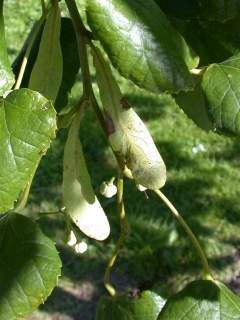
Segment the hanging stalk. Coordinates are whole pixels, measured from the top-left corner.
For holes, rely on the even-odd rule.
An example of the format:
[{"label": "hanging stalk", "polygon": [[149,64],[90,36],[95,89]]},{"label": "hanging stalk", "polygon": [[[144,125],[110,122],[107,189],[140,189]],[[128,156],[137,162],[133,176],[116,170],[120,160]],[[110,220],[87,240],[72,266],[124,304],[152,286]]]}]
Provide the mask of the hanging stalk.
[{"label": "hanging stalk", "polygon": [[199,242],[194,234],[184,219],[177,210],[174,206],[164,194],[159,190],[154,190],[154,191],[157,195],[165,204],[170,210],[173,215],[177,220],[179,223],[183,228],[188,236],[197,254],[202,265],[203,271],[203,275],[204,279],[213,280],[213,277],[209,266],[208,261],[202,248]]},{"label": "hanging stalk", "polygon": [[91,82],[91,78],[90,73],[88,60],[87,53],[87,45],[86,47],[87,41],[85,35],[86,31],[80,16],[77,6],[74,0],[65,0],[68,9],[71,17],[76,35],[79,56],[82,73],[83,83],[83,94],[84,98],[90,99],[93,93]]},{"label": "hanging stalk", "polygon": [[45,0],[40,0],[42,9],[42,13],[44,14],[46,9]]},{"label": "hanging stalk", "polygon": [[116,290],[111,283],[111,274],[112,270],[126,237],[128,226],[127,228],[127,223],[126,221],[124,205],[123,196],[123,185],[124,187],[123,175],[124,174],[120,173],[117,184],[117,202],[118,212],[120,224],[120,235],[116,244],[113,254],[108,263],[107,266],[104,277],[104,286],[111,296],[115,296],[117,295],[117,291]]}]

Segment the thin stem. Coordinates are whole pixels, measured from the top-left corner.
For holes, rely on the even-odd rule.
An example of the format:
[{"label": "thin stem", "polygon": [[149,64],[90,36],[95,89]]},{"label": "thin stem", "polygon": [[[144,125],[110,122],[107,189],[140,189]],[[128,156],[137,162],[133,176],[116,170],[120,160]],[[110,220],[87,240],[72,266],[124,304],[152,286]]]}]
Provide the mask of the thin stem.
[{"label": "thin stem", "polygon": [[15,212],[19,212],[23,210],[25,207],[27,203],[29,196],[30,190],[35,174],[40,162],[40,159],[39,159],[36,165],[35,169],[33,173],[29,179],[25,188],[22,192],[14,209]]},{"label": "thin stem", "polygon": [[117,291],[116,290],[111,283],[111,275],[112,269],[115,263],[126,236],[127,232],[127,222],[126,222],[124,205],[123,196],[123,177],[122,173],[120,173],[117,184],[117,204],[120,223],[120,235],[115,247],[113,254],[108,263],[107,266],[104,277],[104,283],[105,287],[111,296],[115,296],[117,295]]},{"label": "thin stem", "polygon": [[54,211],[50,212],[52,211],[46,212],[39,212],[38,215],[39,215],[38,219],[44,216],[53,215],[63,214],[62,213],[59,209],[59,211]]},{"label": "thin stem", "polygon": [[177,210],[165,195],[159,190],[154,190],[154,191],[170,210],[171,212],[178,221],[180,224],[184,229],[192,243],[201,262],[205,279],[213,279],[210,268],[208,262],[208,261],[200,244],[196,237],[188,225],[180,214]]},{"label": "thin stem", "polygon": [[37,35],[45,19],[48,12],[48,10],[45,10],[45,11],[41,18],[35,24],[33,28],[32,32],[30,36],[29,42],[24,56],[20,69],[17,79],[16,84],[15,82],[14,88],[15,90],[20,88],[21,84],[24,74],[27,64],[32,48]]},{"label": "thin stem", "polygon": [[23,210],[25,207],[27,203],[32,182],[34,175],[32,175],[21,195],[19,201],[14,209],[15,212],[19,212]]},{"label": "thin stem", "polygon": [[51,0],[53,6],[58,6],[58,0]]},{"label": "thin stem", "polygon": [[[78,47],[79,56],[81,64],[82,75],[83,81],[83,97],[90,101],[93,109],[107,138],[108,136],[108,132],[105,120],[102,112],[99,106],[96,98],[93,91],[87,53],[87,44],[91,45],[91,42],[89,38],[89,32],[87,32],[81,18],[74,0],[65,0],[67,6],[72,19],[76,35]],[[119,168],[123,169],[124,165],[118,154],[112,150],[115,156],[119,166]]]},{"label": "thin stem", "polygon": [[93,92],[91,83],[91,79],[88,60],[87,52],[87,48],[86,44],[87,44],[85,28],[80,15],[76,4],[74,0],[65,0],[67,6],[72,20],[76,36],[79,56],[82,73],[83,83],[83,94],[85,98],[90,99],[90,96],[91,98]]},{"label": "thin stem", "polygon": [[43,15],[45,13],[46,9],[45,0],[39,0],[41,1],[42,13]]}]

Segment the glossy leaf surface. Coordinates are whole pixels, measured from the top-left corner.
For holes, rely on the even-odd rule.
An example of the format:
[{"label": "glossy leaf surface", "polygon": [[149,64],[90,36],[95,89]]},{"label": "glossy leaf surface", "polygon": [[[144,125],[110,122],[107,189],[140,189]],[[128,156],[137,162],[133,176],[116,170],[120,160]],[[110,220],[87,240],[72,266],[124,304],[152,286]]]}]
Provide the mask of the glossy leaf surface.
[{"label": "glossy leaf surface", "polygon": [[188,68],[192,69],[198,65],[198,59],[186,44],[184,40],[172,26],[160,8],[151,0],[146,1],[142,0],[88,0],[87,12],[88,22],[97,39],[99,39],[113,64],[125,78],[129,79],[139,86],[153,92],[160,92],[164,91],[175,92],[182,90],[189,90],[194,86]]},{"label": "glossy leaf surface", "polygon": [[68,137],[65,147],[64,152],[63,190],[63,202],[71,218],[81,231],[89,237],[99,240],[105,240],[108,236],[110,232],[110,227],[106,216],[94,192],[89,174],[87,168],[81,144],[79,139],[80,115],[79,113],[73,120],[72,124],[69,130]]},{"label": "glossy leaf surface", "polygon": [[234,294],[224,285],[220,283],[206,280],[202,280],[198,281],[195,281],[189,284],[181,291],[175,295],[169,298],[159,315],[158,320],[203,320],[201,319],[212,320],[218,319],[225,320],[236,320],[240,319],[240,298]]},{"label": "glossy leaf surface", "polygon": [[43,234],[36,224],[27,217],[14,213],[10,213],[0,217],[0,285],[0,318],[3,320],[18,320],[23,318],[34,311],[37,307],[45,301],[57,284],[57,281],[61,271],[61,262],[53,242]]},{"label": "glossy leaf surface", "polygon": [[2,95],[8,90],[10,90],[14,83],[14,77],[8,57],[7,52],[7,48],[6,44],[4,27],[3,6],[3,0],[0,0],[0,96],[4,96]]},{"label": "glossy leaf surface", "polygon": [[123,98],[117,83],[111,72],[110,66],[106,63],[99,50],[93,51],[95,65],[97,72],[97,80],[100,92],[100,95],[106,116],[106,121],[109,127],[109,140],[112,147],[124,160],[127,166],[131,171],[133,177],[138,184],[150,189],[159,189],[166,183],[166,168],[161,156],[158,151],[151,136],[143,122],[135,112]]},{"label": "glossy leaf surface", "polygon": [[203,76],[202,86],[207,102],[207,109],[215,128],[220,132],[228,134],[239,135],[240,133],[240,55],[236,55],[227,60],[222,63],[210,65],[207,69]]},{"label": "glossy leaf surface", "polygon": [[42,35],[40,46],[37,58],[30,77],[29,86],[30,89],[38,91],[48,99],[54,102],[58,94],[62,79],[63,60],[60,42],[61,16],[59,7],[55,4],[50,10],[49,14],[46,21]]},{"label": "glossy leaf surface", "polygon": [[109,319],[120,320],[156,320],[158,315],[162,308],[165,302],[162,298],[153,292],[149,291],[142,292],[140,297],[134,297],[136,298],[128,297],[102,297],[99,302],[97,307],[97,311],[96,320],[105,320]]},{"label": "glossy leaf surface", "polygon": [[0,100],[0,160],[1,164],[0,169],[0,213],[4,212],[13,208],[14,202],[18,198],[19,194],[25,187],[29,179],[36,169],[41,158],[45,153],[49,147],[52,139],[55,135],[56,125],[56,114],[51,103],[38,93],[27,89],[20,89],[12,92],[4,99]]}]

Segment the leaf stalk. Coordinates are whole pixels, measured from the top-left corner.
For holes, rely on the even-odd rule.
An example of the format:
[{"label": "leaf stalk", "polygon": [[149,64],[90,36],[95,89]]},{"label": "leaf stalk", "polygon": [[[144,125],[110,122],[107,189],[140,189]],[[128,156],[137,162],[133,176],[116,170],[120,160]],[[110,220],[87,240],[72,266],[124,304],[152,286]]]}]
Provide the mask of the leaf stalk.
[{"label": "leaf stalk", "polygon": [[107,266],[104,277],[104,286],[111,296],[115,296],[117,295],[117,291],[116,290],[111,283],[111,274],[112,270],[126,237],[128,230],[128,228],[126,220],[124,204],[123,197],[123,187],[124,185],[123,176],[122,172],[121,172],[118,179],[117,186],[117,204],[119,217],[120,225],[120,235],[116,244],[113,254],[108,263]]},{"label": "leaf stalk", "polygon": [[196,252],[202,265],[203,271],[203,277],[204,279],[213,280],[213,277],[209,266],[208,261],[202,248],[199,242],[189,226],[188,225],[184,219],[177,210],[167,197],[159,190],[154,190],[154,191],[157,195],[165,204],[170,210],[173,215],[177,220],[179,223],[183,228],[191,241],[192,244],[195,249]]}]

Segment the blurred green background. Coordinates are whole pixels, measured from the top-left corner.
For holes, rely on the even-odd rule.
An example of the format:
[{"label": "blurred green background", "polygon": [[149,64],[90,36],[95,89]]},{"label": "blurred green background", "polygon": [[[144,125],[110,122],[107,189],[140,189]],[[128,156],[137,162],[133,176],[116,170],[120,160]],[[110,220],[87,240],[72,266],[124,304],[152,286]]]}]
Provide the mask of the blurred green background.
[{"label": "blurred green background", "polygon": [[[204,132],[199,129],[189,120],[168,95],[157,96],[138,89],[131,83],[118,76],[123,91],[132,105],[146,123],[166,163],[168,171],[168,181],[163,191],[173,202],[183,215],[198,237],[206,252],[211,266],[218,278],[225,282],[236,292],[240,292],[240,234],[239,230],[240,216],[240,146],[238,140]],[[60,216],[42,217],[39,221],[45,233],[55,240],[63,262],[63,274],[59,284],[47,302],[27,320],[94,320],[95,307],[100,295],[105,293],[102,282],[104,269],[114,247],[119,231],[115,199],[106,199],[99,195],[99,187],[102,181],[108,180],[116,174],[116,165],[101,129],[93,113],[89,109],[85,115],[81,130],[81,138],[86,156],[88,166],[96,192],[110,220],[112,232],[108,240],[103,243],[98,243],[88,239],[83,239],[88,245],[88,250],[83,254],[77,255],[72,248],[65,244],[66,232],[64,222]],[[113,272],[113,282],[122,291],[143,290],[151,287],[165,297],[181,288],[190,280],[199,278],[201,271],[188,239],[166,209],[153,194],[148,193],[149,198],[139,192],[131,181],[126,181],[125,192],[125,199],[127,216],[130,227],[130,233]],[[33,184],[26,214],[36,218],[38,213],[57,210],[61,205],[62,164],[64,143],[66,139],[67,131],[61,130],[47,155],[43,158]],[[33,23],[40,15],[40,1],[26,0],[5,0],[6,34],[10,56],[13,62]],[[79,78],[71,93],[69,104],[75,104],[81,94],[81,84]]]}]

